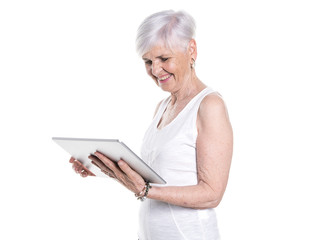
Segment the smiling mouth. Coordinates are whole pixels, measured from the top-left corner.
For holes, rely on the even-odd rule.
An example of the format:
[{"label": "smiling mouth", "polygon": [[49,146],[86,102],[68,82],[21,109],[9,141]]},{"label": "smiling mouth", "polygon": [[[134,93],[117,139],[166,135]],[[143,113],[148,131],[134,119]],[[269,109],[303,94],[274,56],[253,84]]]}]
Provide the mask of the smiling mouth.
[{"label": "smiling mouth", "polygon": [[163,83],[164,82],[168,80],[172,75],[170,74],[165,76],[164,76],[160,78],[158,78],[158,81]]}]

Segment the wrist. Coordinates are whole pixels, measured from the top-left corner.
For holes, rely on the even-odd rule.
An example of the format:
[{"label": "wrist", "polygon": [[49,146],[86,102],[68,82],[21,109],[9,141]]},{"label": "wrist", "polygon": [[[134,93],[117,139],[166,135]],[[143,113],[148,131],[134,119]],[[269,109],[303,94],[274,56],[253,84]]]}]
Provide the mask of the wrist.
[{"label": "wrist", "polygon": [[152,185],[151,187],[149,183],[148,180],[145,184],[144,188],[138,193],[135,194],[135,196],[137,199],[138,200],[144,201],[146,199],[150,189],[152,188]]}]

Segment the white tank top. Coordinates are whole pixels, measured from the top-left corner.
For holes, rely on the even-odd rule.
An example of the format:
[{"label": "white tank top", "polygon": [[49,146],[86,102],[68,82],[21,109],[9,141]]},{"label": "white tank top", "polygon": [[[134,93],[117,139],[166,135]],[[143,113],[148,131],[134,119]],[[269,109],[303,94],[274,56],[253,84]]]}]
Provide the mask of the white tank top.
[{"label": "white tank top", "polygon": [[[213,92],[211,88],[205,88],[191,100],[175,118],[173,121],[161,129],[156,128],[171,98],[165,99],[160,105],[158,111],[153,120],[144,137],[141,152],[142,159],[158,173],[167,182],[166,186],[184,186],[197,184],[196,150],[197,128],[196,123],[198,110],[201,102],[205,96]],[[219,239],[216,216],[214,209],[208,209],[200,210],[182,207],[151,199],[147,199],[141,203],[139,217],[139,240],[214,240]]]}]

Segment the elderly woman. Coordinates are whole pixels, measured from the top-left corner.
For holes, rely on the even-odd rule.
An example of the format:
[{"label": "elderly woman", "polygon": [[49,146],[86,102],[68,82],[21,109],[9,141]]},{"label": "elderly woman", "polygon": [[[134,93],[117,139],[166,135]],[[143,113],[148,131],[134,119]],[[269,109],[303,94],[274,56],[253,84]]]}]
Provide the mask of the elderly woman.
[{"label": "elderly woman", "polygon": [[[197,47],[194,39],[195,25],[194,19],[185,12],[163,11],[152,15],[144,20],[138,30],[137,41],[137,51],[142,57],[148,74],[163,91],[169,92],[170,96],[159,103],[153,120],[145,135],[142,147],[142,159],[167,181],[167,185],[163,186],[146,183],[142,177],[121,160],[116,164],[99,152],[94,153],[96,157],[91,157],[94,163],[108,175],[114,178],[135,194],[137,198],[142,200],[139,217],[140,221],[139,240],[175,240],[185,239],[192,240],[219,239],[216,216],[213,208],[217,207],[223,196],[227,184],[232,155],[233,136],[231,127],[224,101],[219,94],[208,87],[197,77],[195,70],[195,61],[197,57]],[[73,168],[84,177],[93,174],[80,163],[72,158]]]}]

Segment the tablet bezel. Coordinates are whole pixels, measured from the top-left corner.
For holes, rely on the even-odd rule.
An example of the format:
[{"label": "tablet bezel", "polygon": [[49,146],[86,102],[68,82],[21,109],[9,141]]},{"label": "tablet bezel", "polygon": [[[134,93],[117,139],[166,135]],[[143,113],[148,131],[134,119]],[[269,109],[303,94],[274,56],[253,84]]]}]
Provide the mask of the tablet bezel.
[{"label": "tablet bezel", "polygon": [[116,162],[121,159],[127,162],[131,168],[139,173],[145,180],[151,183],[162,184],[166,183],[164,179],[162,178],[150,167],[140,158],[127,146],[122,142],[117,139],[102,139],[80,138],[53,137],[52,140],[55,142],[72,156],[81,162],[92,172],[97,176],[102,177],[107,177],[99,168],[94,165],[88,157],[90,154],[94,154],[97,150],[112,160]]}]

